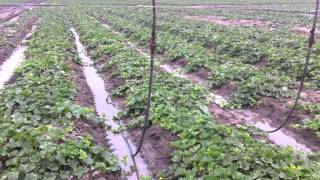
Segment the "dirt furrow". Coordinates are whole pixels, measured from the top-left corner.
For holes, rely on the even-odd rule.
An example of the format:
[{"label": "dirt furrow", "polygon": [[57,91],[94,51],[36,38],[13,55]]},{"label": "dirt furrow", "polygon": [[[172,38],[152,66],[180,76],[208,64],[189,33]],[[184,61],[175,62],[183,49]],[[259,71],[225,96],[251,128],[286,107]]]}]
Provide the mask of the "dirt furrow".
[{"label": "dirt furrow", "polygon": [[0,23],[2,23],[10,20],[19,16],[25,12],[29,10],[33,9],[33,5],[37,5],[42,3],[46,0],[33,0],[27,3],[18,5],[19,6],[11,5],[0,7]]},{"label": "dirt furrow", "polygon": [[4,35],[8,35],[8,33],[12,33],[12,35],[8,39],[5,45],[0,48],[0,65],[7,59],[8,59],[15,49],[17,47],[21,44],[23,40],[27,35],[29,33],[32,31],[32,27],[39,21],[39,18],[35,17],[30,17],[32,18],[28,19],[25,25],[18,29],[14,32],[7,32],[6,28],[4,27],[0,27],[0,33]]}]

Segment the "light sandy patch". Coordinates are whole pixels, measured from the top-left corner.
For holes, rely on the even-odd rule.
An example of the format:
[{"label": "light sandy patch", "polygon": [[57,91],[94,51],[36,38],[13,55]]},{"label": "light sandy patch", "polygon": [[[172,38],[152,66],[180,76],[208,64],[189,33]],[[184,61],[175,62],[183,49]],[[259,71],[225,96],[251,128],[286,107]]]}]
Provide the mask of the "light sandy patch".
[{"label": "light sandy patch", "polygon": [[256,27],[261,28],[267,30],[272,30],[271,27],[271,23],[266,21],[251,20],[239,19],[227,19],[223,17],[215,16],[207,15],[209,16],[186,16],[183,18],[191,20],[204,21],[216,24],[227,26],[233,26],[233,27],[237,26],[252,27]]},{"label": "light sandy patch", "polygon": [[[297,34],[307,35],[310,34],[311,28],[308,27],[296,26],[292,28],[291,31]],[[316,30],[316,33],[319,34],[320,32],[319,30]]]}]

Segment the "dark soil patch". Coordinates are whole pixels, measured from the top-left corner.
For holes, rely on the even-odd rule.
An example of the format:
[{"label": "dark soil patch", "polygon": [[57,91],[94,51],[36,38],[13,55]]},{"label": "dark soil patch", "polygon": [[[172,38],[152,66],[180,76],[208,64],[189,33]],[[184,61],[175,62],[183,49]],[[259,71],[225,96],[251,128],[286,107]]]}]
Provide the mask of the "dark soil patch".
[{"label": "dark soil patch", "polygon": [[309,103],[316,104],[320,103],[320,90],[306,89],[307,90],[303,90],[301,94],[302,98],[304,99],[301,99],[305,102]]},{"label": "dark soil patch", "polygon": [[237,83],[232,81],[226,84],[221,86],[221,87],[213,89],[213,93],[224,97],[226,99],[230,99],[230,98],[232,94],[233,93],[237,91],[238,87],[238,85],[236,84]]},{"label": "dark soil patch", "polygon": [[[9,38],[8,42],[7,43],[8,45],[4,47],[1,47],[0,52],[0,65],[6,60],[8,59],[16,47],[21,43],[23,39],[31,30],[33,26],[38,20],[38,18],[34,17],[33,17],[29,19],[28,20],[25,26],[20,29],[17,30],[17,32],[15,32],[13,37]],[[4,28],[0,28],[0,33],[4,33],[5,35]]]},{"label": "dark soil patch", "polygon": [[[143,146],[142,145],[141,153],[143,157],[148,165],[148,167],[152,173],[153,176],[158,176],[156,175],[160,172],[165,172],[169,171],[169,166],[172,164],[171,157],[173,150],[171,147],[170,143],[175,141],[179,138],[170,132],[164,129],[158,124],[156,124],[149,128],[146,133]],[[129,131],[130,135],[131,135],[130,139],[132,139],[137,146],[141,137],[142,128],[137,128],[139,129],[133,129]]]},{"label": "dark soil patch", "polygon": [[187,74],[188,78],[193,82],[198,83],[202,83],[206,80],[211,76],[211,72],[208,69],[204,68],[200,68],[198,69],[193,72]]},{"label": "dark soil patch", "polygon": [[[290,110],[290,109],[286,107],[287,100],[285,99],[279,99],[265,98],[262,100],[262,104],[258,107],[250,108],[250,110],[251,110],[259,115],[258,119],[261,118],[267,118],[271,120],[273,122],[269,122],[273,127],[277,127],[282,124],[284,120],[287,116]],[[304,144],[314,151],[319,151],[320,149],[320,140],[316,135],[315,133],[309,130],[303,129],[292,128],[291,126],[293,125],[302,123],[304,120],[310,118],[310,115],[304,112],[296,111],[293,115],[289,123],[285,126],[283,130],[287,132],[290,136],[294,138],[300,143]]]},{"label": "dark soil patch", "polygon": [[119,174],[113,173],[115,174],[108,173],[110,174],[102,174],[97,171],[92,172],[92,171],[86,174],[82,177],[81,176],[80,180],[124,180],[124,178],[121,178]]},{"label": "dark soil patch", "polygon": [[241,120],[233,115],[229,110],[226,110],[222,108],[218,105],[214,103],[211,103],[209,106],[209,111],[216,117],[216,121],[221,124],[233,125],[241,123]]},{"label": "dark soil patch", "polygon": [[74,83],[76,84],[77,94],[75,98],[75,100],[77,104],[82,106],[94,108],[94,101],[93,96],[89,87],[86,81],[86,79],[83,73],[82,66],[78,64],[72,62],[68,64],[71,68],[73,73],[72,74]]},{"label": "dark soil patch", "polygon": [[266,56],[262,56],[261,55],[260,60],[258,63],[254,64],[254,66],[259,67],[264,67],[268,65],[269,63],[268,58]]},{"label": "dark soil patch", "polygon": [[174,67],[172,68],[181,68],[187,65],[188,63],[185,59],[179,58],[181,59],[178,59],[174,61],[170,61],[170,63],[168,63]]},{"label": "dark soil patch", "polygon": [[[299,26],[296,26],[294,27],[290,30],[294,33],[301,35],[308,35],[310,34],[311,28]],[[315,33],[318,34],[320,33],[319,29],[318,31],[317,29]]]}]

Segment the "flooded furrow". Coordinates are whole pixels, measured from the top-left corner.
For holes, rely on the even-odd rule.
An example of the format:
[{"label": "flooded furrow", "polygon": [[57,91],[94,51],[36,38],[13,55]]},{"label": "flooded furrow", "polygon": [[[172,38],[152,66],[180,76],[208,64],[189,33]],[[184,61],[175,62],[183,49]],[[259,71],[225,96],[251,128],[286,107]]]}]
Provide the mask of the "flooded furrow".
[{"label": "flooded furrow", "polygon": [[[237,110],[227,110],[224,112],[232,114],[233,116],[237,118],[238,122],[243,122],[247,124],[255,127],[263,131],[270,131],[276,128],[271,125],[272,120],[267,118],[262,117],[258,114],[249,110],[244,110],[241,109]],[[313,151],[304,144],[297,142],[297,140],[282,129],[278,131],[273,133],[268,134],[268,139],[275,144],[281,146],[285,147],[289,146],[295,149],[295,150],[302,151],[308,153],[312,152]],[[182,78],[190,80],[188,74],[182,72],[182,68],[172,67],[171,65],[167,64],[163,64],[159,66],[161,67],[161,69],[167,72],[175,75]],[[222,108],[226,103],[227,105],[227,100],[222,96],[214,94],[215,93],[210,93],[210,96],[213,97],[213,102]]]},{"label": "flooded furrow", "polygon": [[[119,111],[113,104],[107,103],[107,98],[109,101],[109,94],[106,89],[103,79],[98,75],[97,70],[93,66],[93,62],[91,58],[87,54],[85,48],[82,44],[79,36],[75,29],[71,28],[75,38],[78,53],[83,63],[83,69],[86,79],[87,83],[91,90],[94,97],[95,107],[97,113],[101,116],[106,118],[106,124],[111,126],[113,130],[119,128],[119,124],[113,121],[113,118],[116,117]],[[110,144],[114,154],[118,156],[120,160],[122,159],[127,159],[128,162],[120,161],[120,165],[122,169],[125,173],[127,179],[132,180],[139,179],[143,176],[149,176],[150,174],[146,164],[142,158],[139,154],[133,158],[131,153],[136,150],[136,148],[131,141],[127,138],[127,134],[124,132],[120,134],[115,134],[111,132],[107,134],[107,138]]]},{"label": "flooded furrow", "polygon": [[[264,117],[250,110],[245,109],[237,110],[224,110],[223,108],[228,102],[224,97],[213,93],[211,93],[207,96],[213,99],[213,103],[219,106],[220,109],[236,118],[235,121],[244,123],[248,125],[253,126],[263,131],[269,131],[277,128],[271,125],[272,120]],[[307,147],[307,143],[300,143],[296,140],[298,140],[299,136],[293,137],[292,132],[291,134],[287,131],[284,128],[274,133],[267,134],[268,139],[275,144],[280,146],[285,147],[289,146],[298,151],[302,151],[303,152],[308,153],[312,152],[311,148]],[[163,71],[171,74],[177,77],[185,79],[190,80],[196,84],[203,85],[202,82],[195,82],[189,74],[183,72],[182,67],[174,66],[168,63],[160,64],[160,62],[154,63]],[[125,44],[129,47],[133,49],[137,52],[146,57],[149,57],[149,55],[139,48],[133,43],[129,41],[126,41]],[[103,26],[112,31],[116,34],[122,34],[116,31],[115,31],[107,24],[103,24]]]},{"label": "flooded furrow", "polygon": [[0,89],[4,87],[5,83],[8,82],[13,75],[15,70],[19,65],[25,58],[25,53],[27,49],[27,47],[25,44],[27,40],[28,39],[29,39],[34,32],[36,28],[36,26],[35,24],[32,28],[31,32],[28,33],[23,39],[21,45],[20,45],[15,49],[11,55],[0,67]]}]

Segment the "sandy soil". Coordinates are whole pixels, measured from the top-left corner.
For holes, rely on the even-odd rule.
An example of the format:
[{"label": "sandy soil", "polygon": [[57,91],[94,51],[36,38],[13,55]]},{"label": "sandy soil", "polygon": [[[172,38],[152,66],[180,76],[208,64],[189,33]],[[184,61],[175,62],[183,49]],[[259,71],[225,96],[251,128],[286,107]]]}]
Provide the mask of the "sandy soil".
[{"label": "sandy soil", "polygon": [[220,25],[235,27],[241,26],[250,27],[254,27],[261,28],[267,30],[271,30],[271,23],[269,22],[260,21],[256,20],[235,19],[227,19],[223,17],[207,15],[208,16],[185,16],[184,18],[186,19],[200,21],[204,21]]}]

